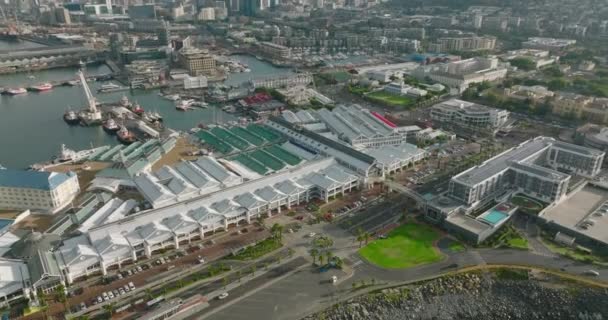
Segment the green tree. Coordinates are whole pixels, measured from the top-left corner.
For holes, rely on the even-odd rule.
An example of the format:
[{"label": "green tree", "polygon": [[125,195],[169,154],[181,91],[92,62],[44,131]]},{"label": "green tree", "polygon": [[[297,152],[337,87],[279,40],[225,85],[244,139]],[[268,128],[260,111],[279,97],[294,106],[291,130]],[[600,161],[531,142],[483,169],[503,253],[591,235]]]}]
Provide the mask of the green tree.
[{"label": "green tree", "polygon": [[293,257],[293,255],[295,252],[293,248],[289,248],[288,250],[288,254],[289,258]]},{"label": "green tree", "polygon": [[326,251],[325,254],[327,263],[329,263],[331,260],[333,256],[333,253],[330,251]]},{"label": "green tree", "polygon": [[517,67],[519,69],[526,71],[532,70],[536,69],[536,64],[531,60],[527,58],[518,57],[509,61],[509,63],[513,66]]},{"label": "green tree", "polygon": [[317,263],[316,262],[316,259],[319,255],[319,250],[315,248],[313,248],[310,250],[310,254],[313,259],[313,264]]},{"label": "green tree", "polygon": [[356,239],[359,243],[359,248],[361,248],[364,240],[364,233],[363,229],[359,227],[357,230],[357,235]]},{"label": "green tree", "polygon": [[557,78],[550,81],[549,81],[548,85],[548,89],[553,91],[557,90],[561,90],[565,88],[568,84],[568,82],[562,78]]},{"label": "green tree", "polygon": [[371,237],[371,234],[368,232],[364,232],[363,237],[366,245],[367,245]]},{"label": "green tree", "polygon": [[274,238],[278,241],[281,241],[282,237],[282,233],[284,228],[283,226],[277,223],[275,223],[271,228],[271,233]]},{"label": "green tree", "polygon": [[255,275],[256,271],[257,268],[255,264],[250,267],[250,271],[253,277]]},{"label": "green tree", "polygon": [[110,318],[111,318],[115,310],[115,306],[116,304],[115,302],[111,302],[103,306],[103,308],[106,312]]},{"label": "green tree", "polygon": [[262,228],[266,228],[265,223],[265,218],[260,214],[259,214],[256,219],[256,221]]}]

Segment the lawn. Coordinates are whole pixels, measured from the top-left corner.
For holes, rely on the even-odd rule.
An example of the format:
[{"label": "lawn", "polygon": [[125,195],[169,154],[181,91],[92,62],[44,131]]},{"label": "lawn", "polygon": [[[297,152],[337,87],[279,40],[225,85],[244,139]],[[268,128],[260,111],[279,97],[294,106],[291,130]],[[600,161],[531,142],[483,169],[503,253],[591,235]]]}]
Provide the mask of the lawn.
[{"label": "lawn", "polygon": [[440,261],[442,257],[437,248],[434,247],[434,242],[440,238],[439,234],[429,226],[415,223],[408,223],[397,228],[390,232],[386,239],[379,239],[372,242],[368,245],[359,250],[360,255],[369,261],[381,267],[394,269],[401,268],[406,268],[422,264]]},{"label": "lawn", "polygon": [[413,101],[411,98],[403,96],[396,95],[382,91],[376,91],[365,95],[370,99],[385,103],[386,104],[394,106],[409,106]]},{"label": "lawn", "polygon": [[541,238],[543,243],[549,250],[553,252],[570,258],[577,261],[599,265],[604,266],[608,266],[608,258],[596,255],[586,253],[582,251],[567,247],[563,246],[545,238]]},{"label": "lawn", "polygon": [[528,242],[526,239],[519,237],[515,238],[512,238],[507,241],[508,246],[512,248],[527,250],[528,248]]},{"label": "lawn", "polygon": [[455,252],[460,252],[465,251],[465,247],[459,242],[454,241],[450,243],[448,247],[450,251]]}]

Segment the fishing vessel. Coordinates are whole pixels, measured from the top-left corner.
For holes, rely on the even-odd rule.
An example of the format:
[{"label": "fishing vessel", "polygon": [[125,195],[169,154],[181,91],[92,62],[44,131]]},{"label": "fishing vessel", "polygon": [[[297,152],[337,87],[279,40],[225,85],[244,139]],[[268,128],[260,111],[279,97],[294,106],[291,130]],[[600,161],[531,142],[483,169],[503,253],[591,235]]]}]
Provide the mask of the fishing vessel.
[{"label": "fishing vessel", "polygon": [[126,127],[122,126],[121,126],[119,130],[117,132],[117,137],[118,141],[122,143],[127,145],[131,144],[137,140],[133,133],[130,132]]},{"label": "fishing vessel", "polygon": [[65,122],[69,124],[70,125],[76,125],[80,123],[80,120],[76,112],[72,110],[69,110],[65,112],[63,117]]},{"label": "fishing vessel", "polygon": [[30,87],[31,91],[42,92],[51,90],[53,87],[53,85],[49,83],[44,83],[42,84]]},{"label": "fishing vessel", "polygon": [[132,106],[132,109],[130,110],[139,115],[142,115],[145,111],[137,102]]},{"label": "fishing vessel", "polygon": [[105,131],[110,134],[115,134],[120,128],[119,126],[114,119],[110,118],[104,122],[103,127],[104,131]]},{"label": "fishing vessel", "polygon": [[27,93],[27,90],[24,88],[10,88],[6,90],[5,93],[11,95],[18,95]]}]

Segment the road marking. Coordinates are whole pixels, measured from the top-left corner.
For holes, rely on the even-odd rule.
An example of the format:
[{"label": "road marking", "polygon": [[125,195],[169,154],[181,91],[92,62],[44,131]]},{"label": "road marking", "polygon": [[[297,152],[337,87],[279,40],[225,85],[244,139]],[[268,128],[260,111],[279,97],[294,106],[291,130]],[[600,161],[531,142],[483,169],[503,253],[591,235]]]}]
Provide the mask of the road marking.
[{"label": "road marking", "polygon": [[363,261],[361,260],[356,261],[354,264],[353,262],[353,267],[355,267],[363,263]]}]

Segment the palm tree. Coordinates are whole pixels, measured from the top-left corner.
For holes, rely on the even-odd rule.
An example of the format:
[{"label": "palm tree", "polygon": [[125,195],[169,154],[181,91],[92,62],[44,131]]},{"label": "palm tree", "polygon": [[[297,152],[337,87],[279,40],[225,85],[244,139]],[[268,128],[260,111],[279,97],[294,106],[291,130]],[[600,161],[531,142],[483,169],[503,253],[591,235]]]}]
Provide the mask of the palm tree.
[{"label": "palm tree", "polygon": [[319,254],[319,264],[322,265],[323,265],[324,256],[323,254]]},{"label": "palm tree", "polygon": [[294,249],[290,248],[288,250],[288,255],[290,259],[292,257],[294,253]]},{"label": "palm tree", "polygon": [[256,219],[257,223],[263,228],[265,228],[266,227],[264,223],[264,217],[260,214],[259,214]]},{"label": "palm tree", "polygon": [[277,223],[275,223],[271,228],[271,232],[274,238],[279,241],[282,239],[283,226]]},{"label": "palm tree", "polygon": [[250,269],[252,276],[254,276],[256,271],[256,265],[254,265],[256,264],[252,265]]},{"label": "palm tree", "polygon": [[222,280],[223,286],[225,290],[226,288],[228,283],[228,279],[225,277],[223,277]]},{"label": "palm tree", "polygon": [[242,275],[242,271],[240,270],[237,271],[237,277],[239,283],[241,280]]},{"label": "palm tree", "polygon": [[150,288],[147,288],[145,291],[145,293],[148,298],[148,299],[152,299],[153,298],[152,291]]},{"label": "palm tree", "polygon": [[314,248],[310,250],[310,255],[312,256],[313,260],[313,264],[317,263],[316,262],[316,259],[319,254],[319,253],[318,249]]},{"label": "palm tree", "polygon": [[111,302],[103,306],[103,309],[109,314],[110,318],[111,318],[115,310],[115,302]]},{"label": "palm tree", "polygon": [[365,239],[365,243],[367,246],[369,239],[370,241],[371,236],[369,232],[365,232],[363,235],[364,241]]},{"label": "palm tree", "polygon": [[362,229],[362,228],[359,227],[357,230],[357,240],[359,243],[359,248],[363,247],[362,246],[362,242],[366,239],[364,237],[364,233]]},{"label": "palm tree", "polygon": [[325,254],[327,263],[329,263],[333,256],[333,253],[330,251],[326,251]]}]

